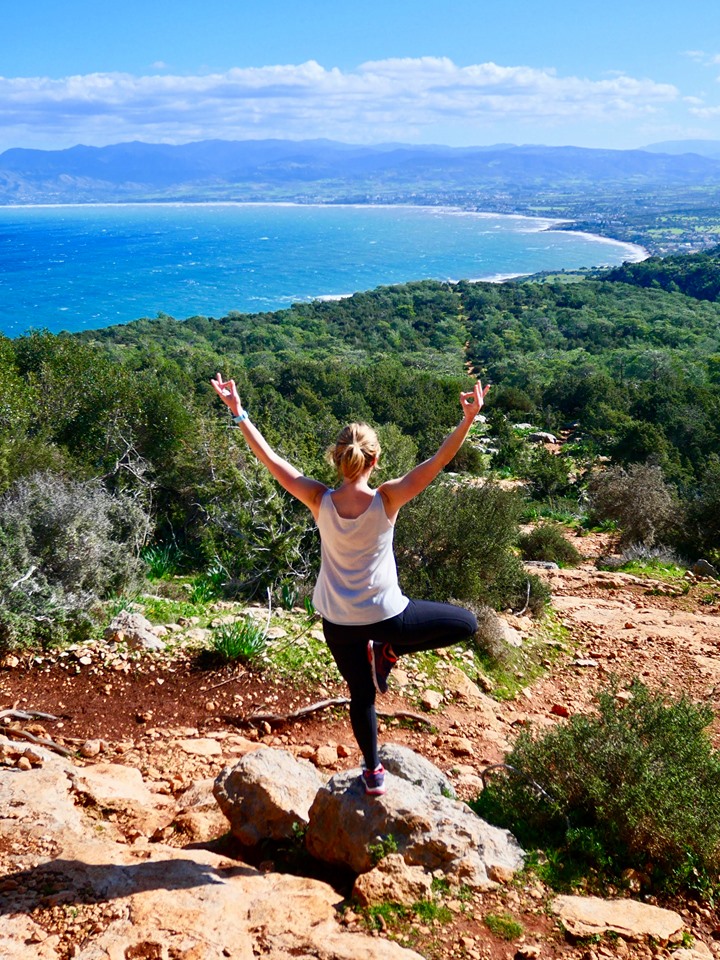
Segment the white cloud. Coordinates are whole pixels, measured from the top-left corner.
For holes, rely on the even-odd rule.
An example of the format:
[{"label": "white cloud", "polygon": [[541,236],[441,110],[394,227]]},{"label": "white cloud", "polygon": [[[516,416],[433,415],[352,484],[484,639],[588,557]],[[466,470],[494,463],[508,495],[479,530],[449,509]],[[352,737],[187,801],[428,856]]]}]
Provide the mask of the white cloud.
[{"label": "white cloud", "polygon": [[476,132],[475,142],[481,142],[483,129],[512,122],[518,125],[607,124],[650,117],[681,98],[676,86],[622,75],[597,80],[557,74],[554,70],[486,63],[460,67],[447,58],[426,57],[367,62],[351,72],[325,68],[314,61],[293,65],[241,68],[195,76],[100,73],[60,78],[0,78],[0,128],[4,128],[3,140],[29,145],[62,137],[62,145],[79,142],[98,144],[133,138],[177,142],[208,137],[231,139],[273,136],[296,138],[328,137],[343,140],[421,139],[429,131],[453,128]]}]

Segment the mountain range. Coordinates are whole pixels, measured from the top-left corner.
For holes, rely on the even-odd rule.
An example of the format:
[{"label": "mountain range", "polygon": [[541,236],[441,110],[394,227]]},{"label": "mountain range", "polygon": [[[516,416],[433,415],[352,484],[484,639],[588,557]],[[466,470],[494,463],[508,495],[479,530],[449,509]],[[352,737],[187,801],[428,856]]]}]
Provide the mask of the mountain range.
[{"label": "mountain range", "polygon": [[209,140],[180,145],[129,142],[101,147],[79,146],[57,151],[11,148],[0,155],[0,204],[196,200],[313,200],[362,202],[471,194],[484,191],[515,193],[553,186],[568,192],[581,192],[596,184],[649,189],[661,186],[720,185],[720,141],[676,141],[651,145],[639,151],[501,144],[487,147],[459,148],[397,144],[362,146],[326,140],[259,140],[237,141]]}]

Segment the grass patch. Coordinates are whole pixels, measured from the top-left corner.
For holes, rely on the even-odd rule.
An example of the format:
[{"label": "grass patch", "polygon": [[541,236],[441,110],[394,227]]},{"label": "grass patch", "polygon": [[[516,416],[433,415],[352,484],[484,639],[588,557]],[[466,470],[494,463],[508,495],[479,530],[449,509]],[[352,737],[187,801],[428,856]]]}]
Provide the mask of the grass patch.
[{"label": "grass patch", "polygon": [[144,615],[152,624],[160,624],[175,623],[181,618],[188,619],[192,617],[208,618],[209,614],[205,604],[192,603],[188,600],[174,600],[162,598],[145,597],[138,601]]},{"label": "grass patch", "polygon": [[650,559],[646,560],[631,560],[614,569],[638,576],[651,578],[673,583],[684,580],[686,568],[674,562]]},{"label": "grass patch", "polygon": [[512,917],[509,913],[497,914],[489,913],[484,918],[484,923],[493,934],[507,941],[511,941],[517,939],[523,935],[524,929],[521,924]]}]

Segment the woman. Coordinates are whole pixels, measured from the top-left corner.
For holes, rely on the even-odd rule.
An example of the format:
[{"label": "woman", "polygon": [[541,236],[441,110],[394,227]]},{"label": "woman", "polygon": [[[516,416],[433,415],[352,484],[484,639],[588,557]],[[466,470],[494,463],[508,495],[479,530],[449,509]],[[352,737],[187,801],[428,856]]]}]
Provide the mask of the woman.
[{"label": "woman", "polygon": [[386,693],[389,673],[400,655],[447,646],[472,636],[478,626],[471,612],[449,604],[407,599],[400,590],[392,544],[395,520],[401,507],[425,489],[460,449],[489,389],[478,381],[472,391],[460,393],[462,419],[433,456],[399,478],[387,481],[374,490],[368,485],[381,451],[375,432],[365,424],[350,424],[343,429],[327,456],[337,469],[340,485],[334,489],[303,475],[272,449],[243,409],[233,380],[224,381],[220,372],[211,383],[232,414],[251,450],[285,489],[309,508],[317,524],[321,539],[321,567],[313,597],[314,606],[322,616],[324,635],[338,668],[350,690],[350,720],[364,760],[363,780],[367,794],[377,795],[385,793],[385,774],[378,756],[375,692]]}]

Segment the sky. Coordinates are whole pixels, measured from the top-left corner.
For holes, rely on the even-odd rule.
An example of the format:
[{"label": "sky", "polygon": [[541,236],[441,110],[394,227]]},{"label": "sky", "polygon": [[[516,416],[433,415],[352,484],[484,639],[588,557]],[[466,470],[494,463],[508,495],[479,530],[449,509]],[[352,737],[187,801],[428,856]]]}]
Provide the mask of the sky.
[{"label": "sky", "polygon": [[79,143],[96,146],[134,140],[177,144],[206,139],[328,139],[361,144],[396,142],[476,146],[500,143],[566,145],[630,149],[665,140],[720,139],[720,2],[711,0],[676,3],[671,0],[439,0],[201,0],[127,0],[113,4],[99,0],[0,0],[0,152],[13,147],[63,149]]}]

